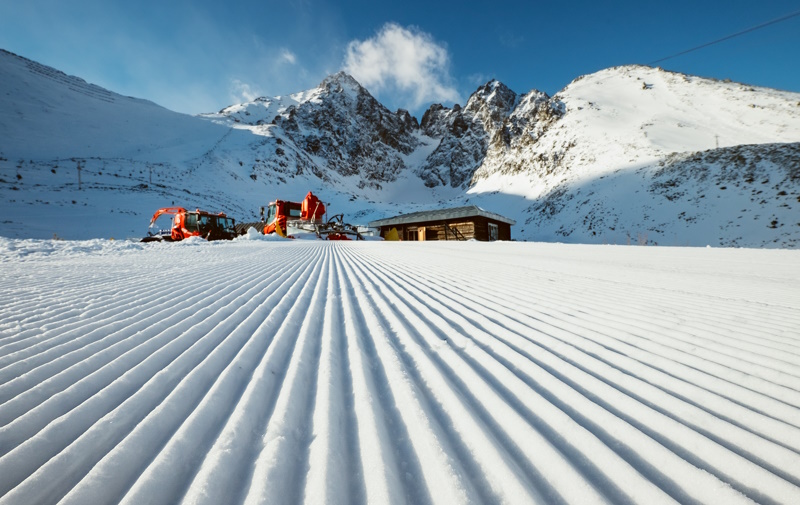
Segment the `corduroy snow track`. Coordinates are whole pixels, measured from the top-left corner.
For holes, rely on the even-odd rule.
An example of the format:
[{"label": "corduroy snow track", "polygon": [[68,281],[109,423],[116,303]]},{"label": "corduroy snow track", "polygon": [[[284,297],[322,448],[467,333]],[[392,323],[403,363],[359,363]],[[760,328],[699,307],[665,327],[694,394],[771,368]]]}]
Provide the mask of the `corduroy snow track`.
[{"label": "corduroy snow track", "polygon": [[518,243],[410,243],[236,240],[232,242],[160,244],[3,240],[0,253],[0,504],[69,503],[313,504],[604,503],[800,503],[800,254],[796,251],[630,247]]}]

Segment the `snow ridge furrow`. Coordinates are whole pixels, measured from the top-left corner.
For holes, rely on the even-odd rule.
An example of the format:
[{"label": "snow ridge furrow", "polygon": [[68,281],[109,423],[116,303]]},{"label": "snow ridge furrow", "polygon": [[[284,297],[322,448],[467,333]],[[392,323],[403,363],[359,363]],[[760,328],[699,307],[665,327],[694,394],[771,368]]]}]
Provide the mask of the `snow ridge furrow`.
[{"label": "snow ridge furrow", "polygon": [[302,488],[307,464],[312,428],[311,424],[321,352],[321,341],[320,336],[325,308],[324,294],[331,275],[330,249],[326,248],[324,257],[317,259],[315,263],[320,263],[320,270],[313,285],[313,291],[306,307],[307,312],[298,331],[297,341],[271,416],[259,444],[260,452],[256,457],[252,475],[247,486],[247,490],[243,503],[298,503],[302,495]]},{"label": "snow ridge furrow", "polygon": [[[754,444],[754,445],[750,447],[758,447],[758,445]],[[607,373],[602,377],[607,377],[608,375],[608,373]],[[575,363],[579,363],[583,360],[579,360]],[[782,471],[778,471],[778,473],[783,473]],[[563,357],[559,359],[564,359],[564,357]],[[792,488],[788,488],[786,489],[790,489]],[[790,479],[791,481],[791,476]],[[429,276],[428,278],[430,278]],[[568,360],[567,362],[569,362]],[[617,387],[619,387],[618,385]],[[523,334],[524,336],[524,333]],[[774,451],[774,448],[773,449]],[[791,468],[791,465],[790,466]]]},{"label": "snow ridge furrow", "polygon": [[262,355],[257,367],[232,413],[221,428],[212,445],[186,488],[186,492],[181,501],[185,503],[239,503],[244,499],[263,441],[263,437],[275,407],[277,399],[286,377],[297,342],[297,336],[309,301],[314,291],[314,282],[306,282],[310,277],[316,279],[321,265],[313,260],[320,254],[317,249],[312,257],[303,259],[304,277],[291,280],[290,294],[285,295],[294,301],[285,313],[285,317],[266,352]]},{"label": "snow ridge furrow", "polygon": [[[568,420],[561,411],[549,408],[545,399],[536,395],[528,386],[517,379],[491,355],[482,354],[480,346],[468,345],[468,341],[478,342],[476,331],[482,333],[489,341],[494,337],[477,327],[468,328],[457,323],[453,319],[462,319],[463,323],[470,324],[455,313],[444,314],[450,312],[437,301],[439,293],[435,291],[421,290],[412,285],[394,287],[386,286],[384,291],[390,291],[404,299],[408,307],[425,307],[432,312],[426,317],[430,327],[438,327],[441,340],[452,342],[449,348],[478,375],[513,409],[534,429],[542,434],[581,474],[586,482],[603,493],[609,501],[616,503],[636,502],[646,498],[651,502],[658,499],[652,485],[631,468],[623,469],[624,463],[612,463],[614,458],[605,457],[606,466],[614,467],[617,473],[623,475],[618,483],[609,480],[603,469],[593,466],[588,455],[609,450],[591,438],[586,437],[574,428],[568,431],[569,435],[562,435],[563,426]],[[623,482],[633,494],[629,496],[620,492]],[[580,446],[586,449],[585,455],[571,440],[581,440]],[[376,273],[382,269],[373,264],[372,272]],[[531,437],[527,435],[526,440],[530,442]],[[472,356],[477,350],[479,356]]]},{"label": "snow ridge furrow", "polygon": [[[38,335],[41,330],[51,326],[62,328],[78,325],[104,311],[113,311],[116,307],[130,304],[142,297],[142,293],[157,292],[163,285],[163,280],[150,276],[131,274],[123,277],[124,281],[121,287],[119,278],[115,276],[105,281],[88,282],[83,289],[75,290],[74,283],[81,273],[65,276],[63,272],[58,285],[47,286],[45,298],[36,298],[23,307],[13,307],[21,323],[31,328],[18,333],[13,341],[21,340],[31,335]],[[0,353],[7,342],[12,341],[9,337],[6,341],[0,339]],[[65,289],[70,296],[64,298]]]},{"label": "snow ridge furrow", "polygon": [[[49,417],[42,411],[47,407],[37,402],[48,398],[58,400],[49,402],[53,407],[63,409],[81,402],[115,380],[128,370],[131,366],[120,366],[119,363],[130,363],[144,358],[156,350],[162,349],[165,343],[176,344],[173,339],[195,320],[213,312],[215,307],[223,307],[231,297],[241,296],[236,290],[249,289],[257,280],[251,279],[248,284],[226,287],[219,294],[219,299],[198,312],[190,306],[207,297],[201,293],[196,297],[183,300],[164,310],[171,315],[164,318],[159,314],[128,325],[114,325],[120,330],[107,334],[103,331],[94,333],[98,338],[91,346],[91,353],[71,353],[59,358],[53,366],[34,370],[30,374],[34,376],[53,373],[52,377],[40,377],[41,383],[19,395],[0,407],[0,423],[9,418],[23,419],[25,413],[30,412],[39,419],[54,418],[61,414],[55,414]],[[27,387],[28,373],[8,383],[8,389]],[[68,390],[60,390],[56,388],[73,383]],[[36,424],[22,423],[30,431]],[[78,387],[83,383],[91,383],[91,387]],[[87,379],[72,381],[83,376]],[[215,284],[210,283],[208,289]]]},{"label": "snow ridge furrow", "polygon": [[800,503],[800,263],[790,251],[568,246],[551,244],[268,240],[252,236],[228,242],[190,241],[144,247],[123,243],[89,247],[62,243],[46,253],[0,264],[0,352],[0,505],[27,503],[339,504],[598,503],[774,503]]},{"label": "snow ridge furrow", "polygon": [[312,422],[313,431],[308,453],[308,460],[317,464],[309,464],[302,499],[296,501],[309,504],[328,503],[335,505],[362,503],[365,491],[357,488],[363,484],[363,478],[353,479],[346,469],[351,469],[352,475],[363,476],[363,469],[354,456],[355,436],[346,426],[354,426],[352,404],[347,400],[352,389],[351,381],[346,379],[349,370],[344,350],[345,336],[343,331],[345,315],[342,305],[341,265],[337,254],[329,258],[331,271],[326,286],[326,297],[320,339],[320,358]]},{"label": "snow ridge furrow", "polygon": [[[70,478],[75,479],[75,469],[83,465],[92,464],[106,452],[96,448],[91,451],[81,450],[81,441],[90,444],[115,444],[128,432],[120,429],[120,425],[134,427],[139,420],[165,397],[189,370],[224,338],[225,332],[236,324],[234,300],[250,297],[255,280],[250,279],[231,293],[216,300],[199,312],[198,322],[184,330],[177,328],[168,328],[159,334],[165,336],[161,347],[144,358],[128,358],[114,367],[110,364],[99,371],[108,370],[114,377],[110,383],[84,401],[86,393],[80,390],[76,399],[82,402],[68,414],[56,419],[46,415],[39,417],[32,413],[34,422],[27,421],[24,415],[0,430],[3,440],[21,440],[40,429],[44,421],[49,423],[37,437],[31,438],[0,458],[0,472],[6,475],[2,485],[17,486],[18,478],[29,472],[31,467],[41,466],[23,488],[35,489],[41,495],[64,493],[72,486],[57,479],[40,476],[50,471],[60,476],[65,464],[74,469]],[[111,417],[118,424],[111,439],[90,436],[90,426],[101,433],[112,428],[103,417]],[[60,408],[57,395],[53,398],[54,408]],[[83,381],[89,383],[96,372]],[[10,489],[0,488],[0,494]]]},{"label": "snow ridge furrow", "polygon": [[[788,405],[800,405],[800,393],[781,384],[764,383],[752,376],[747,377],[749,382],[756,382],[755,386],[763,385],[752,391],[764,395],[761,400],[749,393],[734,381],[738,379],[741,384],[741,374],[726,373],[721,369],[710,367],[708,361],[703,361],[705,368],[700,367],[701,361],[689,354],[682,354],[688,361],[687,371],[690,369],[699,374],[704,375],[715,372],[713,384],[717,377],[725,379],[726,389],[740,390],[744,394],[746,399],[739,400],[733,397],[733,401],[751,405],[759,405],[774,398],[781,402],[789,402]],[[492,293],[492,297],[486,297],[475,294],[466,293],[444,276],[439,279],[440,283],[452,286],[449,290],[452,295],[451,299],[464,300],[468,298],[477,300],[478,306],[489,307],[499,313],[506,313],[508,307],[514,305],[514,300],[504,298],[506,293]],[[533,330],[543,323],[568,328],[563,322],[575,319],[564,315],[530,312],[522,310],[516,313],[525,315],[516,318],[517,321],[530,321],[526,325]],[[772,402],[772,413],[767,415],[776,415],[780,420],[797,419],[797,412],[794,408],[786,410],[786,404],[779,404]],[[597,333],[594,326],[581,325],[577,333],[588,337]],[[601,339],[596,343],[614,350],[613,340]],[[774,413],[775,409],[786,411],[783,415]],[[624,354],[630,354],[623,349],[614,351]],[[482,291],[489,290],[484,284]],[[707,388],[710,381],[704,381]],[[431,281],[434,276],[428,276]],[[798,398],[795,404],[793,398]],[[504,303],[497,303],[500,299]]]},{"label": "snow ridge furrow", "polygon": [[[406,428],[402,426],[391,426],[397,432],[390,435],[390,425],[396,418],[396,412],[392,412],[390,393],[379,378],[384,373],[376,369],[382,365],[375,361],[375,352],[371,344],[367,324],[363,317],[364,307],[369,311],[371,306],[358,304],[354,286],[348,275],[341,278],[343,289],[342,303],[345,316],[344,330],[349,342],[348,349],[353,382],[353,393],[355,401],[355,419],[358,429],[361,467],[371,471],[372,478],[368,479],[363,474],[366,503],[393,503],[407,500],[401,467],[403,463],[408,464],[412,477],[421,480],[418,461],[408,448]],[[416,499],[422,499],[425,504],[430,498],[417,494]],[[350,271],[348,262],[344,261],[346,273]],[[391,442],[396,436],[401,443]]]},{"label": "snow ridge furrow", "polygon": [[[259,356],[263,354],[282,319],[281,312],[290,301],[285,296],[292,284],[285,282],[277,284],[264,275],[257,293],[243,304],[240,311],[246,315],[218,347],[184,377],[164,401],[172,407],[157,409],[139,423],[134,430],[99,462],[85,480],[65,497],[64,503],[85,503],[89,501],[120,501],[126,491],[125,501],[143,499],[136,494],[144,483],[160,489],[159,501],[163,503],[175,503],[183,492],[195,468],[191,462],[199,461],[208,449],[209,443],[198,443],[197,440],[213,440],[214,430],[230,413],[252,375]],[[135,451],[136,446],[153,448],[157,454]],[[137,454],[139,460],[131,461],[131,453]],[[287,272],[284,281],[294,280]],[[303,271],[298,269],[294,275],[300,275]],[[110,474],[115,478],[102,477]]]},{"label": "snow ridge furrow", "polygon": [[[0,346],[0,353],[3,353],[0,366],[8,360],[26,359],[27,354],[13,354],[18,349],[23,349],[27,352],[45,351],[56,345],[71,341],[78,332],[85,332],[87,319],[99,327],[108,322],[118,322],[123,314],[136,315],[136,311],[159,305],[163,306],[177,299],[189,298],[203,292],[213,282],[207,278],[184,285],[173,286],[165,285],[164,279],[150,280],[149,284],[142,284],[135,279],[124,277],[122,284],[117,280],[98,296],[91,297],[89,302],[76,303],[76,297],[70,296],[66,297],[60,292],[56,290],[44,300],[39,300],[39,305],[49,306],[54,298],[67,300],[77,314],[73,319],[61,319],[53,324],[42,323],[32,324],[26,320],[24,324],[31,324],[33,328],[20,332],[21,336],[27,334],[29,338],[16,343],[15,347]],[[116,301],[110,304],[101,302],[103,297],[109,297]],[[90,309],[92,303],[98,305],[97,309]],[[51,339],[49,335],[57,337]]]},{"label": "snow ridge furrow", "polygon": [[[86,375],[147,341],[154,336],[150,328],[162,328],[178,325],[192,317],[187,307],[200,303],[207,298],[207,291],[214,286],[214,281],[198,286],[186,293],[178,293],[177,297],[166,294],[163,298],[151,304],[144,303],[129,310],[112,314],[91,324],[65,331],[56,337],[61,343],[34,355],[19,357],[17,361],[0,371],[0,376],[14,377],[0,387],[0,403],[31,389],[31,385],[38,384],[38,389],[51,384],[68,384],[68,370],[73,369],[73,376]],[[234,287],[220,289],[219,296],[226,296]],[[50,390],[47,395],[53,395],[56,391]],[[175,299],[181,300],[176,304]]]},{"label": "snow ridge furrow", "polygon": [[[359,267],[350,258],[349,254],[341,254],[347,260],[348,292],[353,294],[358,306],[371,308],[360,315],[364,327],[370,329],[369,350],[370,361],[381,364],[382,378],[387,392],[381,396],[384,412],[394,413],[388,424],[394,429],[393,436],[402,440],[401,463],[406,475],[405,482],[407,489],[407,499],[415,503],[464,503],[468,501],[486,501],[486,497],[477,497],[459,462],[446,456],[452,450],[445,431],[434,421],[441,417],[433,409],[429,402],[429,396],[423,396],[418,392],[424,390],[424,384],[412,378],[416,371],[413,366],[409,366],[398,347],[390,343],[396,337],[395,326],[374,303],[353,274]],[[413,458],[415,474],[410,474],[408,458]],[[422,496],[423,490],[430,496]],[[424,461],[424,469],[419,465]]]},{"label": "snow ridge furrow", "polygon": [[[404,344],[409,345],[413,342],[415,353],[415,359],[425,359],[441,378],[448,383],[448,388],[459,392],[458,408],[470,414],[453,415],[452,419],[467,417],[479,426],[478,431],[482,433],[503,451],[498,461],[508,465],[507,470],[517,475],[514,479],[498,475],[499,479],[489,483],[503,502],[510,500],[510,496],[503,493],[510,493],[519,501],[524,495],[530,500],[539,501],[544,500],[550,503],[561,503],[565,498],[560,495],[562,488],[557,489],[552,486],[550,480],[541,474],[542,469],[534,467],[526,456],[524,448],[518,446],[508,438],[508,430],[515,428],[525,430],[525,424],[508,410],[503,403],[495,402],[491,407],[504,409],[503,421],[489,414],[466,385],[459,374],[468,374],[467,370],[453,368],[453,364],[444,360],[439,354],[446,348],[441,337],[428,330],[428,325],[413,313],[414,309],[394,297],[389,298],[386,293],[377,288],[376,279],[368,279],[362,271],[361,279],[373,299],[382,301],[383,310],[396,314],[398,322],[406,326]],[[583,499],[593,503],[602,501],[593,491],[584,489],[584,494],[573,488]],[[556,465],[562,473],[560,478],[568,478],[573,475],[569,467]],[[474,387],[482,382],[472,375],[469,379]],[[507,488],[511,481],[516,481],[521,488]],[[542,444],[537,449],[546,449],[548,444]],[[526,438],[537,435],[531,431]],[[551,467],[546,470],[557,471]],[[513,421],[506,421],[509,416]],[[569,491],[565,486],[562,491]],[[409,352],[413,349],[407,346]]]}]

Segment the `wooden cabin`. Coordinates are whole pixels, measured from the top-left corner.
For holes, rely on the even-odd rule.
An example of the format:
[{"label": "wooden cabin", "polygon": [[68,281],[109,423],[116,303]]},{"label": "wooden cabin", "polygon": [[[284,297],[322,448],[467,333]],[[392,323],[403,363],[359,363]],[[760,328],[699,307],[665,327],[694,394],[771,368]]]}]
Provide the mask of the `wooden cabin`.
[{"label": "wooden cabin", "polygon": [[375,221],[369,223],[369,228],[380,228],[380,235],[386,239],[394,239],[415,241],[430,240],[468,240],[473,239],[481,241],[511,240],[511,226],[517,223],[513,220],[473,205],[462,207],[412,213]]}]

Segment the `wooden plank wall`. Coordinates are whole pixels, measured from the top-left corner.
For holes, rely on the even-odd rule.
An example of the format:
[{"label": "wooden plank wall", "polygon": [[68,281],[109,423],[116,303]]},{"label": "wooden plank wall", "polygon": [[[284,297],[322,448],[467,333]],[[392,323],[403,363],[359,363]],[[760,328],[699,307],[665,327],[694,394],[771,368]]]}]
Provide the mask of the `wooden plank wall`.
[{"label": "wooden plank wall", "polygon": [[385,226],[381,228],[381,235],[383,236],[394,227],[398,230],[401,240],[409,240],[409,235],[419,238],[418,229],[425,227],[424,239],[429,241],[434,240],[458,240],[459,238],[450,230],[445,231],[445,226],[455,229],[467,240],[473,239],[484,241],[489,241],[489,223],[493,222],[498,225],[498,240],[511,240],[510,224],[493,221],[483,217],[476,217],[466,221],[462,219],[456,220],[423,222],[407,225]]}]

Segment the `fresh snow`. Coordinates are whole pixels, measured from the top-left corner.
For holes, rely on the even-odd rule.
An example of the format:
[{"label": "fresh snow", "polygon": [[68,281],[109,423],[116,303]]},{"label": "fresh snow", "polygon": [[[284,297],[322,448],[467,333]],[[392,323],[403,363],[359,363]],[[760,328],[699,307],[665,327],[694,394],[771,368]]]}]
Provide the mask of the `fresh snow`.
[{"label": "fresh snow", "polygon": [[188,154],[199,155],[227,135],[229,128],[170,111],[146,100],[122,96],[51,68],[0,50],[0,109],[4,117],[0,122],[0,156],[13,156],[15,160],[49,160],[77,158],[106,158],[110,161],[153,162],[165,163],[185,160]]},{"label": "fresh snow", "polygon": [[[476,90],[462,110],[436,109],[443,120],[426,131],[384,109],[348,75],[340,73],[326,78],[320,87],[282,97],[265,97],[196,117],[171,112],[148,101],[120,95],[0,49],[0,236],[19,238],[116,239],[143,237],[154,210],[170,205],[224,212],[243,223],[258,220],[258,208],[276,199],[298,201],[311,190],[326,202],[332,214],[344,213],[346,221],[358,225],[404,213],[474,204],[515,220],[511,238],[519,240],[583,243],[797,248],[800,241],[800,175],[800,94],[689,76],[641,66],[616,67],[579,78],[553,97],[534,91],[519,96],[495,80]],[[425,187],[425,183],[463,179],[466,185]],[[457,115],[462,133],[448,132]],[[399,142],[393,147],[380,141],[381,136]],[[438,178],[424,172],[433,166],[440,171]]]},{"label": "fresh snow", "polygon": [[268,240],[253,233],[231,242],[187,241],[171,244],[106,241],[0,240],[0,504],[58,503],[416,503],[800,503],[800,255],[797,251],[700,248],[667,248],[521,243],[407,243]]}]

